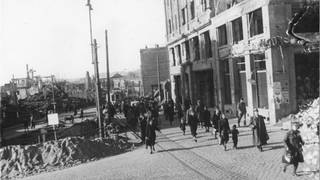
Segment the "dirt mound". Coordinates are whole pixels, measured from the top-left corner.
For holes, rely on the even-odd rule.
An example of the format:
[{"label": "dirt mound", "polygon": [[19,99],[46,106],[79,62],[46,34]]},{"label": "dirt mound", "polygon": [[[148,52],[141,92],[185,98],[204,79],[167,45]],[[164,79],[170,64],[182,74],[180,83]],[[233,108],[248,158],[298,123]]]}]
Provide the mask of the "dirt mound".
[{"label": "dirt mound", "polygon": [[99,158],[118,153],[123,152],[131,148],[132,144],[128,143],[126,138],[120,137],[116,140],[110,139],[105,139],[101,140],[97,139],[93,140],[89,140],[77,137],[59,139],[58,141],[51,141],[40,144],[22,146],[18,145],[14,146],[8,146],[0,149],[1,178],[9,178],[22,177],[40,172],[58,169],[75,165],[80,163],[94,160]]},{"label": "dirt mound", "polygon": [[305,160],[305,165],[304,171],[311,172],[309,171],[314,171],[314,172],[318,171],[318,172],[310,175],[319,180],[319,141],[318,135],[319,131],[319,124],[320,118],[319,114],[320,104],[320,98],[318,98],[311,101],[310,101],[303,105],[299,112],[297,114],[293,114],[288,116],[290,120],[298,120],[302,125],[303,126],[299,129],[302,137],[305,142],[305,144],[303,147],[303,152]]}]

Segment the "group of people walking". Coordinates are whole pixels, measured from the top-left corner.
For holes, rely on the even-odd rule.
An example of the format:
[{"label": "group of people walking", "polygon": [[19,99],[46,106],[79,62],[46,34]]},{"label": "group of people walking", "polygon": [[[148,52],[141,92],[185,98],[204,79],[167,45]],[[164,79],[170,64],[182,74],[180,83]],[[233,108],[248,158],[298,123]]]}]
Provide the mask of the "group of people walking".
[{"label": "group of people walking", "polygon": [[[177,117],[180,121],[180,128],[185,136],[186,130],[186,126],[189,126],[192,137],[195,142],[197,142],[197,133],[198,127],[205,128],[205,132],[211,132],[214,137],[219,140],[219,144],[223,146],[224,150],[227,150],[227,144],[229,141],[229,137],[231,133],[234,149],[238,149],[238,144],[239,130],[236,128],[240,127],[241,120],[244,119],[243,123],[246,127],[246,113],[247,115],[246,106],[244,101],[241,97],[238,107],[238,115],[237,125],[235,124],[230,128],[229,121],[224,112],[223,112],[216,106],[212,115],[206,106],[202,105],[201,101],[197,101],[196,105],[189,103],[185,103],[183,107],[178,101],[175,105],[172,100],[166,101],[163,107],[165,119],[168,120],[171,126],[174,119],[174,108],[176,111]],[[158,103],[154,101],[149,102],[141,102],[137,105],[139,113],[138,121],[141,129],[141,137],[146,146],[147,150],[149,147],[151,155],[155,151],[156,131],[161,131],[158,127],[159,109]],[[296,175],[296,171],[298,167],[299,162],[303,162],[302,147],[304,143],[298,130],[299,124],[294,122],[292,128],[286,135],[284,139],[285,152],[282,159],[284,166],[283,171],[285,172],[287,168],[291,163],[294,167],[293,170],[293,174]],[[260,151],[263,151],[263,146],[266,145],[269,138],[263,116],[259,115],[258,109],[254,109],[253,114],[247,126],[251,129],[253,145]]]}]

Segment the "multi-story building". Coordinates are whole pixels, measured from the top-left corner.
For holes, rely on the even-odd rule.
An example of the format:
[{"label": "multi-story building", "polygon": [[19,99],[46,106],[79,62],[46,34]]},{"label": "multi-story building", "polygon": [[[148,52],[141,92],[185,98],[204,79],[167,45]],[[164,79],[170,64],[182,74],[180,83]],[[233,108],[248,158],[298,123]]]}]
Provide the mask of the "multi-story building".
[{"label": "multi-story building", "polygon": [[142,78],[143,94],[146,95],[153,95],[154,91],[158,90],[159,83],[158,82],[158,78],[160,81],[161,90],[163,88],[161,84],[162,81],[165,81],[169,79],[169,63],[168,52],[167,47],[161,47],[157,46],[154,48],[150,48],[146,47],[145,49],[141,49],[140,51],[141,65],[141,74]]},{"label": "multi-story building", "polygon": [[[254,108],[258,108],[261,114],[274,123],[282,117],[297,110],[297,101],[300,97],[300,91],[309,98],[317,97],[319,93],[319,75],[319,51],[305,54],[302,46],[290,44],[290,38],[286,35],[289,19],[303,7],[305,1],[300,0],[170,0],[164,0],[166,20],[167,40],[170,63],[170,76],[172,84],[172,93],[176,101],[184,102],[189,99],[194,104],[196,100],[200,100],[209,107],[219,106],[228,116],[236,116],[236,106],[242,96],[246,101],[248,112],[251,115]],[[306,27],[300,29],[300,33],[309,32],[311,28]],[[314,0],[315,5],[319,6],[319,2]],[[316,33],[320,30],[312,28]],[[300,82],[304,80],[308,85]]]}]

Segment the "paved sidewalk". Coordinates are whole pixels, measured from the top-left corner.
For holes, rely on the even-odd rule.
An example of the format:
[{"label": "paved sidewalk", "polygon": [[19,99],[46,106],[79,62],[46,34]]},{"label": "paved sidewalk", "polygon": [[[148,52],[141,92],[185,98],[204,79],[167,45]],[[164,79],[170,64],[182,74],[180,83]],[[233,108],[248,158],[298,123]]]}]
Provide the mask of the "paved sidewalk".
[{"label": "paved sidewalk", "polygon": [[[252,142],[250,129],[246,127],[240,127],[239,150],[232,150],[232,139],[228,145],[228,151],[224,151],[222,146],[218,145],[217,140],[209,133],[204,132],[204,129],[199,129],[199,137],[197,143],[193,141],[190,134],[189,127],[187,127],[187,132],[185,137],[177,126],[179,122],[175,122],[174,127],[168,127],[168,122],[162,122],[162,129],[157,138],[156,152],[149,155],[149,151],[142,147],[130,152],[115,156],[106,158],[59,171],[46,173],[26,178],[29,179],[65,179],[67,180],[80,179],[171,179],[195,180],[202,179],[213,179],[222,180],[234,179],[239,180],[245,179],[254,180],[281,180],[310,179],[305,173],[300,171],[304,165],[299,166],[298,172],[302,176],[296,177],[291,176],[292,167],[288,168],[287,173],[282,172],[281,156],[283,152],[282,139],[285,131],[281,131],[279,127],[267,127],[269,133],[270,139],[267,146],[265,146],[263,152],[259,152],[257,148],[251,146]],[[236,121],[231,120],[230,125]]]}]

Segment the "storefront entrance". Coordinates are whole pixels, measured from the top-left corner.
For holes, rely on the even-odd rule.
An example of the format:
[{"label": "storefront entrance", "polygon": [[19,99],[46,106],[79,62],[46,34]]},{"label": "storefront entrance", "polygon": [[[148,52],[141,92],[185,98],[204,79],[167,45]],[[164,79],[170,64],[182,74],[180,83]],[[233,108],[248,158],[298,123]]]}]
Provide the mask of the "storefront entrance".
[{"label": "storefront entrance", "polygon": [[319,97],[319,54],[317,51],[316,53],[304,54],[295,54],[295,64],[296,86],[297,103],[300,104],[305,100],[309,99],[313,99]]}]

